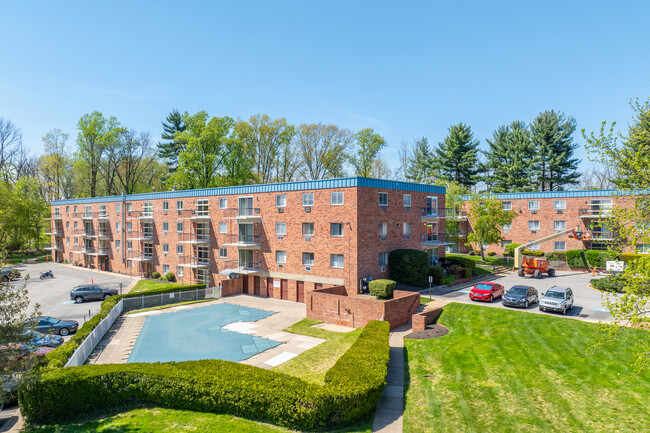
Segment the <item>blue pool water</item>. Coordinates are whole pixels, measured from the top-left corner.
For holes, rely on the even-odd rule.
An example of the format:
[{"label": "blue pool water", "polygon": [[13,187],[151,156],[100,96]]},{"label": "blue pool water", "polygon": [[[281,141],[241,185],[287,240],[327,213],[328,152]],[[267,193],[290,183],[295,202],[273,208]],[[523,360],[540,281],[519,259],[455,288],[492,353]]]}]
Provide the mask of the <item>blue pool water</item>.
[{"label": "blue pool water", "polygon": [[238,362],[281,344],[276,341],[222,329],[227,324],[240,321],[253,322],[274,314],[273,312],[230,304],[224,303],[147,317],[127,362],[158,362],[218,359]]}]

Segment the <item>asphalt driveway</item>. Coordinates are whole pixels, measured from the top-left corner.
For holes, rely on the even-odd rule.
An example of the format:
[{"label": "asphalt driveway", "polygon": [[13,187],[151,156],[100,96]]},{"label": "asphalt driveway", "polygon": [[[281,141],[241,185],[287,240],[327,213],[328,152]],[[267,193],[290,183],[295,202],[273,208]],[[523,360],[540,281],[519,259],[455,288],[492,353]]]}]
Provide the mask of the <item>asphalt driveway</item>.
[{"label": "asphalt driveway", "polygon": [[[528,285],[536,288],[540,295],[554,285],[561,286],[568,286],[573,290],[575,299],[574,308],[565,316],[587,321],[610,321],[612,317],[603,305],[600,291],[587,287],[593,277],[591,274],[579,272],[569,272],[557,271],[555,277],[544,276],[540,279],[528,277],[519,277],[516,272],[509,272],[505,275],[501,276],[486,275],[484,280],[498,282],[508,289],[515,285]],[[476,280],[470,284],[466,284],[455,287],[434,289],[432,293],[436,297],[451,301],[469,303],[474,303],[499,308],[513,308],[502,306],[500,299],[496,300],[492,303],[473,301],[469,299],[469,292],[472,285],[482,280]],[[538,304],[530,305],[527,311],[542,314],[559,314],[539,311]],[[427,296],[429,291],[424,289],[422,296]],[[523,310],[518,308],[512,309]]]}]

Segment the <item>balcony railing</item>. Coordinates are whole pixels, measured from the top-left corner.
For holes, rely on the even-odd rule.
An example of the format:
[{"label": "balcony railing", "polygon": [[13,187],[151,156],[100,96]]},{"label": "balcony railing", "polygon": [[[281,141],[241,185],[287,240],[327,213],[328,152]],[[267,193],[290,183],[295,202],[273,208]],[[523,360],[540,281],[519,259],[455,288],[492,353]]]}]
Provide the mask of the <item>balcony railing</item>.
[{"label": "balcony railing", "polygon": [[179,259],[179,264],[180,266],[200,268],[206,267],[210,267],[210,258],[205,256],[180,256]]},{"label": "balcony railing", "polygon": [[88,255],[109,255],[110,250],[108,249],[110,248],[102,248],[90,247],[83,245],[78,245],[74,247],[74,252],[80,253]]},{"label": "balcony railing", "polygon": [[45,250],[61,250],[62,246],[61,244],[55,243],[56,244],[50,243],[46,243],[44,247]]},{"label": "balcony railing", "polygon": [[177,241],[181,243],[202,244],[210,244],[210,233],[203,234],[193,233],[178,233],[179,237],[179,241]]},{"label": "balcony railing", "polygon": [[91,229],[87,230],[83,229],[75,229],[73,233],[74,236],[86,237],[109,238],[111,235],[110,231],[106,230],[97,230]]},{"label": "balcony railing", "polygon": [[230,260],[225,262],[226,268],[230,271],[234,273],[248,274],[252,274],[261,272],[261,262],[249,261]]},{"label": "balcony railing", "polygon": [[239,207],[237,208],[229,208],[225,210],[225,218],[230,219],[235,219],[241,222],[259,222],[261,219],[260,208],[248,207]]},{"label": "balcony railing", "polygon": [[83,211],[85,212],[76,212],[73,214],[74,218],[87,220],[98,219],[100,214],[99,212],[89,212]]},{"label": "balcony railing", "polygon": [[148,220],[153,220],[154,218],[153,211],[128,211],[127,214],[127,218],[133,219]]},{"label": "balcony railing", "polygon": [[224,245],[236,246],[240,248],[257,249],[261,248],[261,244],[254,234],[233,234],[228,236],[229,238],[228,242]]},{"label": "balcony railing", "polygon": [[53,228],[46,229],[45,234],[46,235],[51,235],[60,236],[63,234],[63,230],[61,228],[57,227]]},{"label": "balcony railing", "polygon": [[580,209],[579,212],[581,218],[590,218],[607,217],[611,216],[612,212],[612,208],[602,208],[598,209],[592,208],[587,209]]},{"label": "balcony railing", "polygon": [[51,213],[50,216],[45,218],[47,220],[60,220],[62,219],[62,215],[59,213]]},{"label": "balcony railing", "polygon": [[612,240],[614,239],[614,235],[611,231],[605,230],[592,230],[591,233],[591,240],[601,240],[599,241],[608,240]]},{"label": "balcony railing", "polygon": [[125,237],[129,240],[153,240],[154,236],[152,231],[127,231],[127,236]]},{"label": "balcony railing", "polygon": [[137,251],[130,250],[128,251],[127,252],[127,259],[131,260],[142,261],[151,261],[155,258],[153,252],[149,252]]}]

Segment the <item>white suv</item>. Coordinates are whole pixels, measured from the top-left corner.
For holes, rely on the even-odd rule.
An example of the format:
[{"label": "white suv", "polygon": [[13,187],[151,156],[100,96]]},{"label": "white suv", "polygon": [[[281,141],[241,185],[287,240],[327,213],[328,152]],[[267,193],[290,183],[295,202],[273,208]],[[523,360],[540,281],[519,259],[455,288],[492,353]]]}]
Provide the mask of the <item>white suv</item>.
[{"label": "white suv", "polygon": [[539,307],[540,311],[548,311],[546,310],[561,312],[566,315],[567,310],[572,310],[574,303],[574,296],[571,288],[564,287],[552,286],[546,293],[542,293],[542,297],[539,301]]}]

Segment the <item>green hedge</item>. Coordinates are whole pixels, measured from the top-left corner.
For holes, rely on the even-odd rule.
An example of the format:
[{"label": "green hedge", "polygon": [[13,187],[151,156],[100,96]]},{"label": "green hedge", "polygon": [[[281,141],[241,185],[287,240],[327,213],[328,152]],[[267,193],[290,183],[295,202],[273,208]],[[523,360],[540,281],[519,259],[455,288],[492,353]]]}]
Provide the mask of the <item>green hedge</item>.
[{"label": "green hedge", "polygon": [[432,276],[433,278],[432,284],[434,285],[438,285],[442,284],[443,280],[443,276],[444,272],[442,267],[438,266],[430,266],[428,272],[428,276]]},{"label": "green hedge", "polygon": [[464,267],[462,269],[461,267],[462,273],[462,277],[465,278],[470,278],[473,274],[473,269]]},{"label": "green hedge", "polygon": [[597,289],[605,291],[618,293],[622,293],[624,288],[624,284],[622,280],[618,277],[604,277],[606,278],[593,279],[590,281],[592,286]]},{"label": "green hedge", "polygon": [[396,281],[385,279],[379,279],[377,280],[371,280],[369,284],[369,293],[374,296],[380,299],[386,299],[391,298],[396,285]]},{"label": "green hedge", "polygon": [[427,285],[428,258],[427,253],[421,250],[405,249],[399,249],[389,252],[389,264],[390,276],[392,280],[405,284],[414,286],[423,287]]},{"label": "green hedge", "polygon": [[619,259],[627,264],[628,263],[634,260],[645,257],[648,257],[648,254],[632,253],[623,253],[619,254]]},{"label": "green hedge", "polygon": [[[389,356],[389,323],[373,321],[366,326],[356,341],[326,375],[324,385],[313,384],[292,376],[229,361],[211,360],[163,363],[145,363],[90,365],[60,369],[43,369],[25,381],[19,392],[19,400],[22,413],[30,423],[58,422],[86,413],[128,403],[143,402],[177,409],[230,414],[263,420],[287,427],[303,429],[321,429],[354,422],[370,414],[374,409],[384,388]],[[60,404],[73,398],[75,404]]]},{"label": "green hedge", "polygon": [[180,288],[168,289],[161,289],[140,293],[131,293],[122,295],[112,296],[103,301],[99,312],[93,316],[90,320],[86,321],[83,325],[68,341],[58,348],[50,352],[42,359],[42,363],[52,367],[63,367],[67,362],[77,348],[83,341],[104,318],[108,315],[110,311],[118,302],[121,298],[127,298],[145,296],[182,291],[194,290],[198,288],[205,288],[204,284],[188,285]]},{"label": "green hedge", "polygon": [[610,251],[594,250],[570,250],[566,252],[566,260],[570,267],[575,268],[580,268],[595,267],[604,268],[607,260],[618,260],[618,255],[615,253]]},{"label": "green hedge", "polygon": [[549,260],[561,261],[565,261],[567,260],[566,255],[564,252],[550,252],[545,254],[546,258]]},{"label": "green hedge", "polygon": [[522,244],[515,243],[506,244],[504,248],[508,256],[514,257],[514,250]]},{"label": "green hedge", "polygon": [[521,253],[522,255],[536,257],[540,257],[544,256],[544,252],[543,251],[535,250],[523,250]]},{"label": "green hedge", "polygon": [[463,268],[467,268],[471,269],[473,274],[476,265],[476,261],[473,260],[467,257],[459,256],[446,256],[445,259],[448,265],[457,265]]}]

